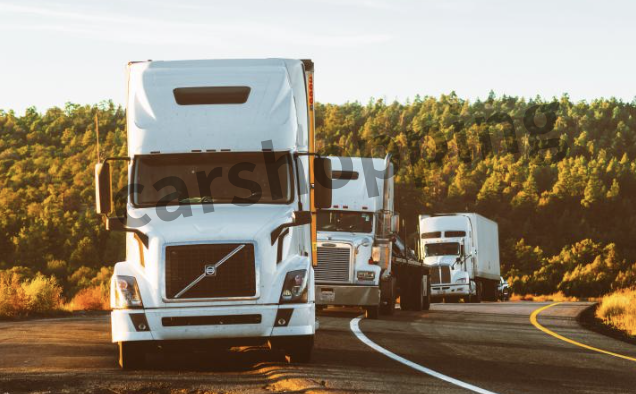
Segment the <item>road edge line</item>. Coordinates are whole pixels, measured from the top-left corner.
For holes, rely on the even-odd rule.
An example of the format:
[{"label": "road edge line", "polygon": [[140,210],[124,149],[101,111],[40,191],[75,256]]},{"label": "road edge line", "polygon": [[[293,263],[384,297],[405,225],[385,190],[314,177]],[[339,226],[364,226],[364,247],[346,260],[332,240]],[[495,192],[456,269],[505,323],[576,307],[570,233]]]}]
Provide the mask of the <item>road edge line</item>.
[{"label": "road edge line", "polygon": [[539,308],[533,311],[530,317],[530,321],[534,327],[547,334],[565,342],[590,350],[601,353],[616,357],[630,361],[636,362],[636,358],[616,353],[584,344],[563,336],[549,329],[542,325],[538,321],[538,315],[542,312],[554,306],[562,304],[561,302],[557,302]]},{"label": "road edge line", "polygon": [[481,388],[440,373],[415,363],[400,356],[380,346],[368,338],[359,328],[359,322],[363,317],[356,317],[350,321],[350,328],[354,335],[362,342],[373,349],[384,355],[409,367],[425,374],[477,393],[484,394],[498,394]]}]

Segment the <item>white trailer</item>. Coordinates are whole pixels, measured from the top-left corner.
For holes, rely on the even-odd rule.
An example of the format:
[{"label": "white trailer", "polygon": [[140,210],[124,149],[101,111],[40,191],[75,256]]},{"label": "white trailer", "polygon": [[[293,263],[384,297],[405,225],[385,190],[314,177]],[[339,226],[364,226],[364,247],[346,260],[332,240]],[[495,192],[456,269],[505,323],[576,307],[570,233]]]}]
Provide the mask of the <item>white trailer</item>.
[{"label": "white trailer", "polygon": [[498,226],[495,222],[475,213],[456,213],[429,216],[421,215],[419,223],[420,245],[420,255],[424,257],[425,264],[431,268],[431,293],[434,298],[444,298],[450,301],[462,298],[466,301],[479,302],[483,299],[493,301],[497,300],[500,277],[499,243],[498,238]]},{"label": "white trailer", "polygon": [[[316,232],[314,219],[318,208],[331,206],[329,161],[314,155],[313,63],[308,60],[266,59],[261,60],[146,61],[130,63],[128,67],[127,157],[102,158],[96,166],[96,206],[109,230],[126,231],[126,260],[115,265],[111,286],[112,341],[119,344],[119,362],[123,369],[137,368],[143,363],[145,351],[158,345],[183,347],[194,342],[199,349],[203,344],[224,345],[262,343],[283,349],[293,361],[306,362],[310,358],[315,330],[314,276]],[[112,217],[111,164],[115,160],[124,161],[128,176],[128,196],[124,217]],[[314,167],[318,182],[314,183]]]},{"label": "white trailer", "polygon": [[331,209],[321,210],[318,215],[318,264],[315,269],[316,275],[316,305],[359,306],[364,308],[368,318],[377,318],[380,312],[392,314],[395,308],[396,297],[400,296],[402,309],[419,310],[429,308],[430,300],[428,270],[402,242],[397,236],[398,215],[394,210],[394,189],[393,168],[388,155],[385,159],[352,157],[331,157],[333,197]]}]

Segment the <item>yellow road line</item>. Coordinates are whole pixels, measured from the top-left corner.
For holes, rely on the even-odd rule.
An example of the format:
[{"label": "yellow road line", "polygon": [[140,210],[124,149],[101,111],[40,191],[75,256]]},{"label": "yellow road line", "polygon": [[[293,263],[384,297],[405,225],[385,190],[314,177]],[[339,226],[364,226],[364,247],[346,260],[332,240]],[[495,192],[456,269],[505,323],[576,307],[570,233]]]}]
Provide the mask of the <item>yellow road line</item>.
[{"label": "yellow road line", "polygon": [[627,360],[636,362],[636,358],[631,357],[615,353],[587,345],[573,340],[565,337],[552,331],[538,323],[537,316],[543,311],[554,306],[561,304],[560,302],[556,302],[537,309],[531,314],[530,319],[531,323],[537,328],[547,334],[566,342],[583,348],[601,353],[620,358]]}]

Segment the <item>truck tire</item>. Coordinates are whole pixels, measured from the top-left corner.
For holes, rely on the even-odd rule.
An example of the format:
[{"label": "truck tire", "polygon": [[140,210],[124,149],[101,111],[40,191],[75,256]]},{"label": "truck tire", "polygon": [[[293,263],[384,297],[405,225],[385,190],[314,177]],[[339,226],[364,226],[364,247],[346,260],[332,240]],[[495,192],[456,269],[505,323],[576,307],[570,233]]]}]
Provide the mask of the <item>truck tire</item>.
[{"label": "truck tire", "polygon": [[479,280],[475,282],[476,290],[476,294],[474,295],[470,295],[469,298],[469,302],[472,303],[481,303],[482,297],[482,284]]},{"label": "truck tire", "polygon": [[142,368],[144,364],[145,360],[145,350],[142,343],[138,342],[122,342],[118,342],[119,354],[119,363],[120,367],[124,370],[134,370]]},{"label": "truck tire", "polygon": [[376,305],[378,306],[371,306],[365,307],[365,317],[368,319],[374,319],[372,320],[378,319],[380,312],[380,305]]},{"label": "truck tire", "polygon": [[411,287],[410,296],[412,297],[410,302],[411,308],[410,310],[417,311],[421,311],[423,308],[423,301],[424,291],[423,287],[424,285],[422,276],[416,275],[411,278]]},{"label": "truck tire", "polygon": [[384,315],[393,315],[395,310],[396,300],[396,292],[397,282],[395,278],[390,278],[390,283],[387,283],[382,289],[381,297],[382,303],[380,309],[380,313]]},{"label": "truck tire", "polygon": [[428,275],[426,275],[422,277],[422,282],[426,277],[426,295],[423,296],[423,302],[422,309],[425,310],[430,310],[431,302],[431,292],[430,283]]},{"label": "truck tire", "polygon": [[297,337],[292,339],[285,345],[286,349],[285,350],[286,354],[289,358],[290,363],[298,364],[299,363],[309,363],[311,360],[311,355],[313,350],[314,342],[314,336],[307,336]]}]

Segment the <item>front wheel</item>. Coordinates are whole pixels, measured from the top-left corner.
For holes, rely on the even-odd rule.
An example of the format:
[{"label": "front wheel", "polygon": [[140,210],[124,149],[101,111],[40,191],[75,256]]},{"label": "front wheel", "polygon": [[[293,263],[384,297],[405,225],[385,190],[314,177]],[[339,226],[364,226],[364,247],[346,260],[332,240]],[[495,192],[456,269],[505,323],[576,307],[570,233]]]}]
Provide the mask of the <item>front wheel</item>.
[{"label": "front wheel", "polygon": [[272,349],[278,351],[282,351],[287,356],[290,363],[309,363],[311,360],[311,355],[313,350],[314,340],[313,334],[308,336],[280,337],[271,338],[269,342]]},{"label": "front wheel", "polygon": [[300,337],[291,342],[289,348],[286,353],[291,363],[309,363],[311,360],[311,355],[313,350],[314,340],[314,336],[309,336],[305,337]]},{"label": "front wheel", "polygon": [[472,303],[481,303],[482,297],[482,283],[480,282],[474,282],[475,284],[476,289],[475,291],[475,295],[470,295],[469,298],[469,302]]},{"label": "front wheel", "polygon": [[423,308],[424,286],[424,282],[423,277],[414,276],[412,279],[412,285],[410,294],[412,298],[411,310],[416,311],[421,311]]},{"label": "front wheel", "polygon": [[380,312],[380,307],[381,306],[378,305],[374,306],[365,307],[365,317],[368,319],[378,319]]},{"label": "front wheel", "polygon": [[142,343],[138,342],[118,342],[119,354],[119,363],[120,367],[124,370],[134,370],[139,369],[143,366],[145,359],[145,350]]},{"label": "front wheel", "polygon": [[397,283],[395,278],[390,278],[389,282],[383,288],[381,285],[381,303],[380,312],[385,315],[393,315],[395,310],[396,300],[396,291]]}]

